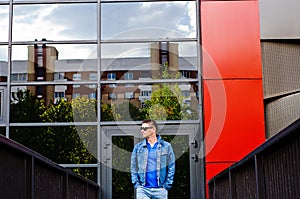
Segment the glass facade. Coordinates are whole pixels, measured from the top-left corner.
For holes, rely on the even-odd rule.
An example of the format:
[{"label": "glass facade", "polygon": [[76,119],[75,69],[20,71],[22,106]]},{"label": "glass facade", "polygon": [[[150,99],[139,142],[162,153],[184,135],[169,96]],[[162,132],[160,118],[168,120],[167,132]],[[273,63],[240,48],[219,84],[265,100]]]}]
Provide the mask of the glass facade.
[{"label": "glass facade", "polygon": [[[150,118],[157,120],[160,125],[179,124],[183,121],[193,124],[199,124],[199,108],[201,97],[197,93],[201,92],[200,67],[200,55],[197,20],[197,1],[103,1],[83,0],[79,1],[39,0],[16,0],[4,1],[0,0],[0,103],[0,120],[1,134],[33,149],[60,164],[74,169],[74,171],[101,184],[103,180],[101,166],[103,162],[103,152],[108,141],[103,138],[102,128],[108,126],[119,129],[124,135],[118,135],[113,139],[117,147],[122,144],[118,138],[127,134],[121,127],[128,125],[138,126],[143,119]],[[130,135],[124,139],[129,142],[128,149],[121,149],[130,151],[134,144],[134,135]],[[118,184],[113,184],[109,189],[118,192]],[[113,157],[116,149],[110,152]],[[114,169],[113,178],[117,176]],[[185,140],[185,146],[189,142]]]}]

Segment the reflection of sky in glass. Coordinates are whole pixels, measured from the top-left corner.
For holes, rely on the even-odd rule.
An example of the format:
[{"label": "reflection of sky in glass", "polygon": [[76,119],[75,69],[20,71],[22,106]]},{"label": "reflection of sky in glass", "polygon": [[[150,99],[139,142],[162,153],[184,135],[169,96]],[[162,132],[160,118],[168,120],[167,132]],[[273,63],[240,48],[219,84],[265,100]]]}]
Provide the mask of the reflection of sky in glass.
[{"label": "reflection of sky in glass", "polygon": [[8,47],[9,46],[0,46],[0,61],[7,61],[8,57],[8,51],[7,53]]},{"label": "reflection of sky in glass", "polygon": [[62,40],[85,39],[96,39],[97,25],[96,26],[97,16],[97,8],[96,4],[84,4],[64,5],[60,5],[55,4],[51,5],[32,5],[14,6],[13,31],[13,41],[33,41],[36,39],[40,40],[45,37],[48,40]]},{"label": "reflection of sky in glass", "polygon": [[8,19],[9,7],[7,6],[1,5],[0,8],[0,30],[1,32],[0,37],[0,41],[3,42],[7,42],[8,40],[8,33],[9,17]]},{"label": "reflection of sky in glass", "polygon": [[131,57],[149,57],[150,55],[150,47],[149,49],[150,44],[148,43],[137,44],[133,43],[134,44],[102,44],[101,47],[101,57],[104,58],[112,58]]},{"label": "reflection of sky in glass", "polygon": [[[56,48],[58,52],[58,59],[96,59],[97,57],[97,50],[96,45],[92,45],[72,44],[63,44],[55,45],[49,44],[47,45],[52,46]],[[27,60],[28,58],[28,54],[27,45],[13,45],[12,50],[12,60]]]},{"label": "reflection of sky in glass", "polygon": [[[115,4],[103,3],[101,6],[101,32],[102,40],[109,39],[153,39],[178,38],[196,38],[195,27],[196,27],[195,4],[194,0],[185,2],[154,2],[132,3],[113,3]],[[18,41],[31,41],[44,39],[57,41],[78,40],[97,40],[97,4],[92,3],[84,4],[53,4],[21,5],[14,5],[13,18],[13,29],[12,36],[13,42]],[[122,54],[130,57],[139,56],[149,56],[148,43],[131,45],[134,48],[130,49],[124,44],[119,44],[118,47],[111,49],[101,49],[102,57],[116,57]],[[87,57],[91,54],[95,54],[96,50],[93,45],[82,47],[74,45],[72,49],[66,45],[61,45],[58,50],[60,59],[78,58],[83,59]],[[4,5],[0,7],[0,42],[8,42],[8,6]],[[27,59],[27,46],[13,46],[16,51],[12,54],[14,60],[18,60]],[[180,52],[184,57],[191,52],[187,46],[182,44],[178,47]],[[0,48],[0,60],[7,59],[7,49],[4,50]]]},{"label": "reflection of sky in glass", "polygon": [[145,3],[109,4],[103,4],[101,12],[102,18],[101,26],[102,32],[102,39],[112,39],[116,38],[121,39],[146,39],[186,37],[185,38],[195,37],[195,2],[143,2]]},{"label": "reflection of sky in glass", "polygon": [[[145,43],[139,44],[133,43],[127,44],[121,43],[123,44],[102,44],[101,47],[101,54],[102,58],[111,58],[132,57],[150,57],[150,48],[151,44],[149,43]],[[180,57],[196,57],[197,55],[197,47],[196,42],[172,42],[178,44],[178,53]]]}]

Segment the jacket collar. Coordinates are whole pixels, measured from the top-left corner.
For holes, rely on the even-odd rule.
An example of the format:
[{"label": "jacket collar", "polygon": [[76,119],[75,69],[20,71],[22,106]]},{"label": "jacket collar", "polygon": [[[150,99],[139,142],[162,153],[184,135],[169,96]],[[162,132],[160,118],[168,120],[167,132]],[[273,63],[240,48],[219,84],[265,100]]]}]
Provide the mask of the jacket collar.
[{"label": "jacket collar", "polygon": [[[157,142],[160,144],[162,144],[162,140],[160,135],[157,135]],[[147,147],[147,141],[148,140],[144,139],[142,145],[145,147]]]}]

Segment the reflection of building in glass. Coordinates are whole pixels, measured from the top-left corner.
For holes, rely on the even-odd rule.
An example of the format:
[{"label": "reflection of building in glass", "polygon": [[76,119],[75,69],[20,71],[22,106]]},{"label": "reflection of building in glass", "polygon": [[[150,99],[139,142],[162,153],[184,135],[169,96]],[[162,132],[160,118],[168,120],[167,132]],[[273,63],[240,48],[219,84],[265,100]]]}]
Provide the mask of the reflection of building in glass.
[{"label": "reflection of building in glass", "polygon": [[[104,104],[110,104],[112,103],[119,104],[129,101],[137,107],[143,107],[145,100],[149,100],[152,92],[156,90],[158,85],[140,82],[156,79],[164,79],[163,74],[164,67],[167,67],[169,78],[177,78],[182,79],[197,78],[197,61],[196,57],[178,57],[178,45],[174,43],[161,42],[151,44],[151,57],[106,58],[101,60],[101,82],[101,98]],[[21,89],[23,90],[28,89],[39,98],[43,98],[48,102],[53,101],[55,102],[61,98],[64,98],[69,101],[79,96],[91,99],[96,99],[98,81],[97,66],[97,59],[71,59],[59,60],[58,57],[59,52],[52,46],[43,45],[38,45],[28,46],[28,60],[13,61],[11,80],[13,82],[34,82],[34,85],[22,86],[15,86],[10,90],[14,93]],[[197,96],[197,92],[198,88],[196,82],[188,82],[178,83],[180,89],[185,97],[184,103],[196,108],[198,103]],[[39,81],[48,82],[54,82],[58,84],[51,85],[39,84]],[[3,80],[6,80],[6,76],[2,76]]]},{"label": "reflection of building in glass", "polygon": [[[54,79],[55,67],[55,62],[58,58],[58,51],[53,47],[44,45],[36,45],[36,44],[33,46],[28,46],[28,81],[37,81],[35,82],[44,81],[53,81]],[[39,98],[43,98],[44,99],[48,102],[48,101],[53,99],[54,87],[55,86],[49,85],[46,86],[42,85],[38,85],[34,86],[30,86],[27,88]]]}]

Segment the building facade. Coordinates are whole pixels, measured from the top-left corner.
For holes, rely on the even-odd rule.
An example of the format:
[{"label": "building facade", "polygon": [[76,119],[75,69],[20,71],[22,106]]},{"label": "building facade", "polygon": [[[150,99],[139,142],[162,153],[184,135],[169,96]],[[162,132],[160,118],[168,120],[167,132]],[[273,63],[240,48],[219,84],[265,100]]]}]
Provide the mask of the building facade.
[{"label": "building facade", "polygon": [[[41,149],[50,156],[57,153],[56,158],[61,166],[68,167],[95,180],[102,189],[100,198],[134,197],[134,191],[128,178],[128,159],[133,146],[142,139],[139,130],[140,120],[133,119],[130,114],[131,105],[142,110],[154,92],[167,85],[174,97],[180,89],[180,96],[172,99],[190,108],[182,118],[171,120],[164,115],[166,105],[159,104],[151,109],[155,116],[164,116],[158,122],[161,135],[170,140],[176,152],[177,179],[169,195],[181,198],[206,198],[206,182],[216,174],[239,160],[277,132],[299,118],[299,30],[296,11],[285,7],[294,8],[300,5],[293,0],[283,1],[276,0],[276,9],[284,8],[284,15],[278,15],[282,23],[271,23],[267,20],[273,19],[274,13],[268,9],[272,7],[274,0],[244,1],[108,1],[79,1],[41,0],[25,1],[0,0],[1,17],[0,22],[0,133],[7,137]],[[30,108],[21,103],[18,90],[27,90],[38,99],[46,101],[41,108]],[[108,115],[102,113],[103,104],[110,106],[123,105],[122,113],[128,119],[120,121],[116,117],[108,122],[102,119]],[[72,140],[67,136],[70,131],[76,132],[85,146],[80,153],[72,147],[66,149]],[[64,109],[53,109],[63,98],[67,102]],[[91,100],[93,104],[79,101],[79,105],[74,102],[80,97]],[[62,118],[56,110],[70,110],[71,116],[65,111]],[[197,113],[197,117],[186,119],[192,110]],[[285,20],[294,24],[282,29]],[[68,154],[68,161],[60,161],[63,154]],[[63,144],[53,145],[53,140]],[[124,184],[125,188],[120,190],[120,184]],[[282,30],[288,30],[289,34]]]}]

